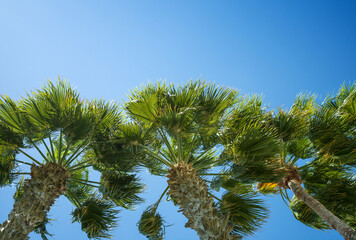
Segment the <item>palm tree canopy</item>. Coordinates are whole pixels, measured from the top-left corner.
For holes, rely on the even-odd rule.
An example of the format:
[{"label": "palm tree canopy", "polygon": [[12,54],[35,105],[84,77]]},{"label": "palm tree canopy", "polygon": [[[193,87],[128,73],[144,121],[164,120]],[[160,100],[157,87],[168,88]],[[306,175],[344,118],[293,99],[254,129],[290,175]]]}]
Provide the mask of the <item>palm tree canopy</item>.
[{"label": "palm tree canopy", "polygon": [[[132,156],[135,150],[130,139],[125,139],[125,132],[132,128],[130,124],[126,123],[116,105],[99,100],[88,101],[81,99],[76,90],[70,87],[68,83],[59,79],[57,83],[48,82],[43,88],[29,93],[17,102],[6,96],[2,96],[0,103],[0,186],[11,184],[20,173],[17,167],[20,163],[42,166],[50,163],[54,163],[65,168],[69,176],[64,194],[73,204],[76,208],[73,212],[73,221],[79,221],[82,225],[82,229],[92,238],[109,237],[108,231],[116,225],[116,206],[128,208],[143,200],[136,195],[142,191],[143,187],[135,176],[136,166],[135,160]],[[90,166],[101,173],[100,181],[92,181],[89,177],[89,170]],[[31,156],[27,150],[33,147],[42,158]],[[27,161],[20,161],[16,156],[20,153],[27,157]],[[21,181],[17,188],[16,198],[21,197]],[[114,143],[109,142],[111,138],[120,139]]]},{"label": "palm tree canopy", "polygon": [[[134,122],[138,124],[149,140],[146,145],[140,145],[144,150],[144,156],[140,160],[153,174],[166,175],[171,168],[179,163],[191,164],[204,181],[209,182],[209,170],[225,162],[220,153],[222,130],[233,106],[243,100],[238,97],[238,92],[232,89],[222,87],[202,81],[192,81],[181,86],[168,85],[164,83],[149,84],[140,89],[135,89],[131,94],[125,106],[128,114]],[[261,201],[255,198],[253,194],[241,191],[235,193],[227,191],[222,199],[216,198],[219,211],[223,214],[230,213],[230,221],[235,227],[233,232],[242,235],[251,234],[266,216],[266,209],[261,205]],[[141,233],[152,239],[160,239],[164,230],[164,222],[156,211],[159,201],[144,212],[138,225]]]},{"label": "palm tree canopy", "polygon": [[[349,87],[344,85],[336,97],[329,97],[323,104],[318,106],[313,95],[299,95],[290,109],[286,111],[280,109],[276,112],[268,112],[258,97],[252,98],[240,107],[236,108],[228,126],[225,135],[225,154],[232,159],[231,167],[227,173],[232,175],[237,181],[250,184],[258,182],[257,187],[261,193],[266,194],[280,193],[282,197],[289,205],[297,219],[309,226],[321,229],[327,229],[331,227],[327,224],[306,205],[294,197],[290,200],[286,190],[285,179],[292,173],[295,177],[301,179],[307,192],[317,199],[327,208],[351,226],[354,226],[355,219],[354,215],[355,209],[354,188],[355,184],[354,175],[350,169],[354,162],[354,153],[353,114],[353,104],[354,85]],[[243,138],[250,138],[249,145],[241,144]],[[312,162],[301,162],[310,159]]]}]

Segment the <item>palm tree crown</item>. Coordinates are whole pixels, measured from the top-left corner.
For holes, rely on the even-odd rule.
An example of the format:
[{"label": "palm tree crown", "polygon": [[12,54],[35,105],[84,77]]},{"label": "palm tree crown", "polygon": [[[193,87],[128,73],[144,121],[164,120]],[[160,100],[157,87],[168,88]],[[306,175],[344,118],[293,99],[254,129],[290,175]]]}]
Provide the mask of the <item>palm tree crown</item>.
[{"label": "palm tree crown", "polygon": [[[60,79],[57,84],[50,82],[43,88],[29,93],[25,98],[15,101],[4,95],[0,101],[0,186],[10,185],[20,174],[28,174],[32,177],[28,179],[21,178],[17,185],[14,209],[9,216],[9,220],[3,223],[0,238],[26,239],[27,234],[35,229],[44,237],[46,232],[44,223],[48,221],[46,214],[56,198],[61,195],[65,195],[76,208],[72,213],[73,221],[81,222],[82,230],[86,232],[89,238],[109,237],[108,231],[116,225],[117,205],[127,208],[142,200],[136,195],[142,190],[142,186],[135,175],[135,164],[131,157],[133,149],[130,141],[125,141],[124,130],[131,128],[124,121],[116,105],[106,103],[102,100],[86,101],[81,99],[76,91],[65,82]],[[92,167],[102,175],[99,181],[92,181],[89,177],[89,170]],[[22,173],[18,167],[19,163],[31,166],[31,173]],[[15,235],[7,235],[11,228],[20,228]],[[27,150],[31,148],[35,149],[40,158]],[[114,137],[121,140],[112,143],[108,140]],[[21,154],[27,160],[19,160],[16,154]],[[27,210],[27,204],[33,204],[32,210]],[[13,214],[19,214],[23,218],[13,218]]]},{"label": "palm tree crown", "polygon": [[[224,121],[230,110],[238,100],[236,90],[220,87],[200,81],[193,81],[182,86],[166,85],[165,83],[149,84],[141,89],[134,90],[130,97],[130,101],[126,103],[127,112],[131,118],[142,130],[146,134],[141,134],[150,139],[149,144],[141,145],[142,149],[141,161],[154,175],[166,175],[168,179],[168,187],[161,197],[167,192],[174,204],[178,204],[189,221],[185,226],[196,230],[201,239],[235,239],[242,234],[251,234],[265,216],[266,210],[261,206],[258,199],[246,197],[242,192],[228,192],[220,199],[211,194],[209,184],[209,177],[216,175],[208,171],[224,162],[220,157],[220,136]],[[162,219],[156,211],[160,200],[145,211],[139,223],[139,230],[150,239],[161,239],[163,232]],[[205,211],[204,215],[199,211]]]},{"label": "palm tree crown", "polygon": [[[263,107],[260,98],[254,97],[241,107],[237,107],[231,116],[230,122],[227,126],[224,134],[225,142],[225,154],[231,158],[231,168],[226,172],[240,183],[258,183],[257,187],[263,194],[279,193],[292,210],[297,219],[309,226],[317,228],[329,228],[331,227],[299,198],[296,190],[304,191],[299,184],[303,183],[307,194],[319,200],[328,209],[341,218],[338,220],[343,227],[345,235],[353,231],[345,224],[340,219],[348,223],[354,207],[351,190],[355,186],[352,182],[350,173],[345,171],[345,165],[326,164],[323,160],[326,156],[318,145],[321,139],[327,138],[332,142],[328,145],[321,144],[326,150],[335,144],[335,133],[329,132],[334,130],[325,125],[334,123],[328,120],[323,125],[320,121],[324,116],[315,102],[315,97],[311,95],[299,95],[289,111],[279,110],[275,112],[269,112]],[[345,200],[344,211],[337,211],[335,207],[340,197]],[[291,188],[296,195],[291,199],[289,198],[287,189]],[[307,163],[297,163],[298,160],[310,160],[314,160]],[[335,127],[343,121],[334,120]],[[343,145],[348,142],[343,139],[338,144]],[[290,185],[296,186],[294,190]]]}]

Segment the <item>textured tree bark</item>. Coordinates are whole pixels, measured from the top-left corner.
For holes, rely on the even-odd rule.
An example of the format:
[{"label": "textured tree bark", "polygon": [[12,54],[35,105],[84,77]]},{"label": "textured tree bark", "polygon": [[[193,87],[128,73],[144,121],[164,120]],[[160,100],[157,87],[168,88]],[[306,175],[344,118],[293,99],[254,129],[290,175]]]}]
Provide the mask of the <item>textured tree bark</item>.
[{"label": "textured tree bark", "polygon": [[221,215],[215,207],[212,196],[209,195],[207,185],[199,176],[191,164],[179,163],[169,171],[168,178],[169,191],[168,193],[176,203],[178,203],[184,216],[188,218],[188,221],[185,226],[191,228],[197,232],[201,240],[228,240],[239,239],[238,235],[231,235],[231,231],[233,230],[233,226],[229,222],[229,215]]},{"label": "textured tree bark", "polygon": [[32,165],[31,170],[31,179],[26,179],[23,188],[23,192],[18,201],[14,205],[12,210],[8,216],[8,220],[3,223],[0,227],[0,240],[18,240],[29,239],[28,235],[30,234],[39,223],[43,222],[51,206],[54,202],[62,193],[65,190],[66,182],[69,176],[68,172],[62,167],[54,163],[50,163],[43,166]]},{"label": "textured tree bark", "polygon": [[288,185],[290,189],[294,192],[295,196],[300,200],[304,202],[312,209],[324,220],[329,224],[345,238],[345,239],[350,240],[356,240],[356,231],[349,226],[332,213],[327,209],[317,200],[308,194],[303,188],[298,180],[292,179],[288,181]]}]

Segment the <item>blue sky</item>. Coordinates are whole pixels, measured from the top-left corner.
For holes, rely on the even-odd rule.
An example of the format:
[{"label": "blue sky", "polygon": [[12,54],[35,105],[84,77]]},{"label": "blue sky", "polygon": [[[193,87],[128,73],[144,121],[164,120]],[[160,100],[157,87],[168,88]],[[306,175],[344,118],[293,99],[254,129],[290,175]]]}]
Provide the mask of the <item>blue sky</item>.
[{"label": "blue sky", "polygon": [[[129,90],[145,83],[160,80],[176,83],[184,83],[189,80],[201,78],[222,85],[240,89],[242,94],[254,93],[263,95],[265,103],[272,107],[289,107],[298,93],[303,92],[317,93],[320,101],[328,94],[336,91],[342,82],[354,82],[356,78],[356,1],[320,1],[245,1],[189,1],[185,0],[175,1],[142,0],[130,1],[37,1],[0,1],[0,93],[17,99],[27,91],[41,87],[47,79],[66,78],[86,98],[99,98],[121,102],[126,99]],[[247,239],[298,239],[343,239],[333,231],[323,232],[308,228],[297,221],[279,197],[268,198],[266,204],[271,207],[271,218],[256,235]],[[120,216],[120,226],[113,233],[115,239],[146,239],[137,232],[136,223],[145,207],[158,199],[166,184],[164,179],[150,176],[143,171],[141,177],[147,185],[146,193],[142,195],[148,203],[137,206],[137,212],[121,211]],[[78,224],[70,224],[70,212],[72,208],[64,198],[60,198],[50,212],[50,217],[57,220],[48,228],[56,239],[87,239]],[[175,224],[165,230],[168,240],[199,239],[192,230],[184,228],[185,219],[170,202],[164,202],[158,209],[169,224]],[[4,221],[12,207],[12,187],[0,190],[0,222]],[[39,239],[38,235],[31,235],[32,239]]]}]

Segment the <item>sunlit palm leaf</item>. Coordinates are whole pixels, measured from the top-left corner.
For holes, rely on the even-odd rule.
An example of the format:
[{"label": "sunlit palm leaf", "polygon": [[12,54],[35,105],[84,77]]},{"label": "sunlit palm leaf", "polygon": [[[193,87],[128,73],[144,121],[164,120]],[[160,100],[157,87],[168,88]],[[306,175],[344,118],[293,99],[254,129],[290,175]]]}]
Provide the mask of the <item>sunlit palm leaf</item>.
[{"label": "sunlit palm leaf", "polygon": [[202,82],[202,87],[201,93],[199,97],[198,104],[199,107],[197,115],[202,121],[206,121],[205,123],[210,125],[216,123],[225,114],[227,109],[233,107],[238,100],[237,95],[238,97],[238,92],[233,89],[216,86],[215,84]]},{"label": "sunlit palm leaf", "polygon": [[265,194],[274,194],[279,192],[278,187],[278,183],[263,183],[259,182],[257,185],[257,188],[260,193]]},{"label": "sunlit palm leaf", "polygon": [[17,133],[24,133],[25,129],[23,128],[22,121],[22,115],[21,110],[18,106],[16,102],[11,99],[7,96],[1,96],[0,103],[0,118],[2,122],[6,124],[8,128]]},{"label": "sunlit palm leaf", "polygon": [[344,84],[335,97],[329,97],[320,107],[312,119],[310,133],[311,139],[321,155],[329,156],[324,158],[322,158],[328,162],[343,165],[349,165],[356,166],[356,145],[355,138],[356,134],[355,130],[356,122],[355,114],[356,106],[356,99],[355,84],[349,85]]}]

